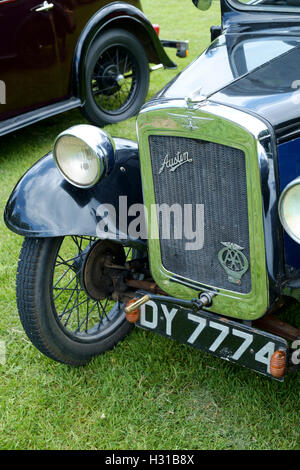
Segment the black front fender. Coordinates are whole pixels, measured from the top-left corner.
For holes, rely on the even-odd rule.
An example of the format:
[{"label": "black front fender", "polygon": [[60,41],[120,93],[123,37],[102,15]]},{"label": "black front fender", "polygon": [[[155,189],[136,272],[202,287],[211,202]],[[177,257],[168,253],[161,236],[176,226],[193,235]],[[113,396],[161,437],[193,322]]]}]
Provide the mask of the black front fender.
[{"label": "black front fender", "polygon": [[114,168],[110,175],[89,189],[76,188],[65,180],[56,167],[51,153],[47,154],[28,170],[15,187],[7,203],[4,214],[4,220],[9,229],[23,236],[30,237],[52,237],[70,235],[78,235],[97,236],[96,228],[100,218],[96,213],[100,205],[110,204],[114,206],[116,211],[116,233],[118,237],[119,201],[119,196],[127,196],[127,206],[138,203],[143,203],[138,148],[135,142],[125,139],[114,139],[116,148],[116,159]]}]

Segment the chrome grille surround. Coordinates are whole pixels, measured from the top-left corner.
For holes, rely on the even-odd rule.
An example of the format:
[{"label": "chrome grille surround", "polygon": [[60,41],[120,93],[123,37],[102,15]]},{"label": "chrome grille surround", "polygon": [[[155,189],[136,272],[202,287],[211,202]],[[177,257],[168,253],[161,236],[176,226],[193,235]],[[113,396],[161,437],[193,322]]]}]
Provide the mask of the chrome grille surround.
[{"label": "chrome grille surround", "polygon": [[[268,308],[269,299],[268,278],[266,264],[264,231],[259,160],[268,159],[259,141],[260,136],[269,132],[264,123],[257,118],[232,108],[207,101],[188,109],[184,100],[158,101],[147,104],[141,111],[137,122],[144,196],[144,201],[149,213],[151,204],[157,204],[157,182],[153,176],[153,165],[149,143],[149,138],[159,136],[198,140],[234,149],[235,155],[245,155],[245,163],[247,194],[249,241],[249,273],[248,286],[244,289],[228,283],[225,272],[224,283],[214,282],[214,276],[197,278],[195,271],[189,275],[189,266],[175,272],[174,264],[166,262],[166,258],[159,239],[159,220],[148,221],[148,242],[152,275],[159,286],[172,296],[189,299],[197,296],[201,291],[208,290],[218,291],[211,308],[216,313],[243,319],[253,319],[261,317]],[[220,240],[220,242],[233,242],[237,244],[237,240]]]}]

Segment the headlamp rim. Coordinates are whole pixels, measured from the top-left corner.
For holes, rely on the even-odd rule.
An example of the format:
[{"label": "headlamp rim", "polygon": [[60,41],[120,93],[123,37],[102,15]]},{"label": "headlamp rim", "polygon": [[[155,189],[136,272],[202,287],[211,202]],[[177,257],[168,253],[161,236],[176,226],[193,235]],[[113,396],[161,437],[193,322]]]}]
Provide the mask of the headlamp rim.
[{"label": "headlamp rim", "polygon": [[278,210],[279,218],[284,229],[291,238],[298,243],[300,243],[300,237],[298,237],[292,232],[287,223],[284,216],[283,211],[283,203],[286,196],[289,191],[289,190],[298,185],[300,185],[300,176],[298,176],[298,177],[291,181],[284,189],[281,194],[279,198],[278,206]]},{"label": "headlamp rim", "polygon": [[[101,168],[101,164],[100,157],[98,154],[97,150],[91,143],[87,142],[87,139],[84,139],[76,132],[84,127],[85,129],[95,127],[89,125],[79,124],[79,125],[71,127],[60,133],[56,138],[53,147],[53,153],[52,151],[54,161],[56,166],[60,172],[64,179],[74,186],[78,188],[84,189],[88,189],[94,186],[99,180],[103,172]],[[97,173],[95,177],[91,183],[86,185],[78,183],[71,178],[67,175],[65,173],[62,169],[60,165],[57,157],[57,153],[56,149],[59,142],[63,137],[72,137],[80,141],[84,144],[88,146],[92,151],[95,156],[97,163]]]}]

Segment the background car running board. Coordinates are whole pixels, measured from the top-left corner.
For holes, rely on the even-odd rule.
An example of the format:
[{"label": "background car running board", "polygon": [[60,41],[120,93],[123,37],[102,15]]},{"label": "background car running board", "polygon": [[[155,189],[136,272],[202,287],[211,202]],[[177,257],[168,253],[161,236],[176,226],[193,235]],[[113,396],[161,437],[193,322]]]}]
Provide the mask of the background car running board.
[{"label": "background car running board", "polygon": [[81,100],[78,98],[72,98],[67,100],[40,108],[39,110],[34,110],[17,116],[10,119],[6,119],[1,125],[0,121],[0,136],[4,135],[10,132],[17,130],[21,128],[39,121],[52,116],[81,106]]}]

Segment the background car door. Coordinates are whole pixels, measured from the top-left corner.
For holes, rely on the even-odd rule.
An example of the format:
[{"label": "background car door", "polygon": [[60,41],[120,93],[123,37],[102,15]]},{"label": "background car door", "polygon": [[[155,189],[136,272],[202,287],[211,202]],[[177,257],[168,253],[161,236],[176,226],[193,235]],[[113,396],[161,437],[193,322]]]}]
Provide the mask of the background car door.
[{"label": "background car door", "polygon": [[31,110],[51,103],[60,99],[63,95],[61,74],[55,28],[53,18],[55,7],[49,0],[49,4],[40,0],[0,0],[0,80],[4,82],[6,87],[6,104],[1,104],[0,111],[0,120],[6,119],[15,115],[24,113]]}]

